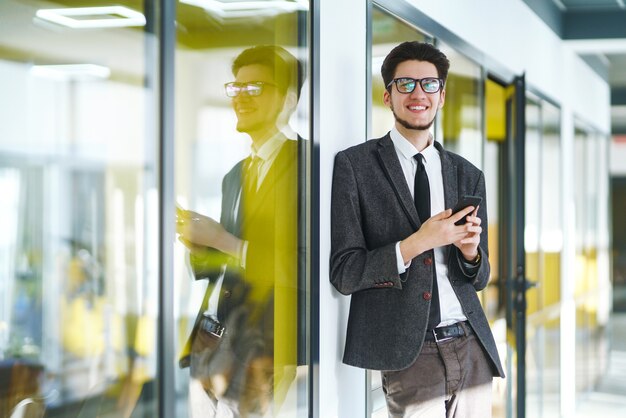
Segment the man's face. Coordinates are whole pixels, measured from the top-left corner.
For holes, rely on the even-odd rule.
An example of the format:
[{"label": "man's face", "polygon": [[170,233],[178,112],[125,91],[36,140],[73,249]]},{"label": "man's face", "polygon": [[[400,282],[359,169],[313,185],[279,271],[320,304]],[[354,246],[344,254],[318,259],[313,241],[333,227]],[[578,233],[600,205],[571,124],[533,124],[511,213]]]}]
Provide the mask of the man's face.
[{"label": "man's face", "polygon": [[237,117],[237,130],[252,135],[273,129],[276,125],[277,119],[283,107],[285,97],[280,92],[276,85],[273,75],[272,70],[266,66],[257,64],[240,67],[234,80],[238,83],[263,82],[262,93],[257,96],[251,96],[245,92],[241,92],[238,96],[232,98],[232,104]]},{"label": "man's face", "polygon": [[[438,109],[443,106],[445,98],[445,89],[435,93],[425,93],[418,82],[413,92],[407,94],[403,94],[398,91],[394,82],[391,86],[390,91],[385,91],[383,99],[384,103],[391,109],[398,124],[407,129],[412,130],[426,130],[430,128],[436,116]],[[436,67],[431,63],[426,61],[410,60],[400,63],[397,67],[393,78],[411,77],[409,78],[420,79],[430,77],[439,78]]]}]

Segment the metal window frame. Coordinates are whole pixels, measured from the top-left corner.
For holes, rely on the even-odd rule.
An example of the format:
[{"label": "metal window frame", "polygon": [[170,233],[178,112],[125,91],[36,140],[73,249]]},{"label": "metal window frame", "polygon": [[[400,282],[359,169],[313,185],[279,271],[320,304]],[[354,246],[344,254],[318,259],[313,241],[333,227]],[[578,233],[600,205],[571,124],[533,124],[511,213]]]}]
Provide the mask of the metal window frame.
[{"label": "metal window frame", "polygon": [[310,159],[310,193],[309,198],[310,212],[309,255],[310,259],[308,299],[309,309],[309,367],[308,382],[309,386],[308,409],[308,417],[313,418],[320,418],[320,285],[320,188],[320,123],[319,119],[320,111],[320,44],[320,1],[311,0],[309,8],[309,23],[310,43],[309,47],[310,69],[310,100],[309,104],[310,114]]},{"label": "metal window frame", "polygon": [[157,325],[157,393],[159,418],[176,417],[175,362],[175,354],[172,342],[175,341],[174,322],[174,277],[172,244],[175,238],[174,227],[174,177],[175,173],[174,156],[175,91],[174,91],[176,32],[175,26],[176,10],[176,2],[169,0],[159,0],[156,7],[155,20],[158,24],[156,30],[158,41],[158,70],[157,74],[158,84],[156,97],[158,102],[158,151],[157,162],[158,182],[159,234],[158,275],[159,279],[158,292],[158,303],[159,309]]}]

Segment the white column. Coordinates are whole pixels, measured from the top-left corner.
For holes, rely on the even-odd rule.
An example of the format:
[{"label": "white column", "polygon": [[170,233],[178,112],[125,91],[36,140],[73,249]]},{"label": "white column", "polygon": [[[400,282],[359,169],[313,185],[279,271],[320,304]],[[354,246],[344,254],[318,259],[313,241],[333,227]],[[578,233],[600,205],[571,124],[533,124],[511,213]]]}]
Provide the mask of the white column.
[{"label": "white column", "polygon": [[319,418],[360,418],[366,416],[366,371],[345,365],[341,361],[345,340],[347,319],[350,299],[338,293],[329,282],[330,229],[330,197],[334,156],[338,151],[366,140],[366,100],[368,89],[366,85],[366,18],[367,2],[360,0],[345,0],[338,2],[329,0],[320,2],[320,81],[320,109],[318,114],[320,130],[320,324],[319,407]]}]

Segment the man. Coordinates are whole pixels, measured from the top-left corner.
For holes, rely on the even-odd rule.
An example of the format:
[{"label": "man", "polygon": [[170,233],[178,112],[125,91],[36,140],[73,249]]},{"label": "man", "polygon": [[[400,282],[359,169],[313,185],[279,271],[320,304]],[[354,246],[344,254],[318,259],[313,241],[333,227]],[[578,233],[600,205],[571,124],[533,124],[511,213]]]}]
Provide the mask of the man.
[{"label": "man", "polygon": [[250,156],[236,164],[225,176],[222,183],[222,207],[220,223],[198,213],[179,209],[177,215],[178,238],[190,249],[192,266],[197,279],[209,279],[209,286],[180,364],[191,368],[190,406],[193,416],[259,416],[279,406],[294,375],[297,361],[297,233],[298,141],[288,139],[283,132],[295,107],[302,84],[301,64],[285,49],[275,46],[257,46],[243,51],[234,61],[232,71],[236,81],[225,84],[226,95],[230,97],[237,119],[237,130],[248,134],[252,141]]},{"label": "man", "polygon": [[[476,293],[487,286],[490,270],[488,258],[486,204],[467,207],[455,214],[450,210],[463,195],[478,195],[485,202],[485,184],[482,172],[461,157],[445,150],[429,133],[438,110],[444,105],[446,79],[450,63],[443,53],[427,43],[405,42],[392,49],[381,68],[386,90],[382,99],[396,117],[394,127],[387,135],[350,148],[337,154],[334,168],[331,212],[332,242],[330,265],[331,282],[341,294],[352,295],[344,357],[344,363],[363,368],[381,370],[383,385],[390,417],[468,417],[483,418],[491,416],[491,385],[493,376],[504,376],[492,334]],[[464,219],[466,224],[454,225]]]}]

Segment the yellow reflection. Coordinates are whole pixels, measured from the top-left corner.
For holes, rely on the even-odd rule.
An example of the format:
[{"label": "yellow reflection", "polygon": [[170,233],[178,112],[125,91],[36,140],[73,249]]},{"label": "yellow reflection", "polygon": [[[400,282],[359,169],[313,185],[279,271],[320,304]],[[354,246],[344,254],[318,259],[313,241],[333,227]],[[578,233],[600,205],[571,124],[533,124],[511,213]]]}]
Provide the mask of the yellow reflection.
[{"label": "yellow reflection", "polygon": [[503,142],[506,138],[506,90],[500,85],[489,79],[487,79],[485,85],[485,93],[486,107],[488,110],[486,121],[486,133],[489,140],[499,141]]},{"label": "yellow reflection", "polygon": [[[203,214],[178,207],[176,222],[179,239],[189,250],[191,263],[196,279],[207,279],[209,284],[196,321],[181,358],[181,365],[190,367],[192,416],[210,416],[212,408],[242,415],[271,413],[281,407],[295,374],[298,363],[298,249],[297,242],[298,220],[298,181],[299,141],[288,137],[288,122],[297,105],[302,82],[301,64],[283,47],[266,45],[246,49],[235,58],[232,69],[234,80],[225,84],[224,88],[236,117],[236,130],[251,138],[251,154],[232,167],[222,180],[222,210],[219,222]],[[203,391],[195,390],[199,384]]]}]

